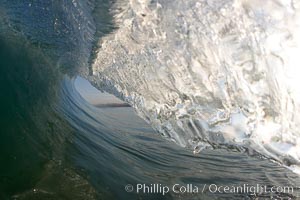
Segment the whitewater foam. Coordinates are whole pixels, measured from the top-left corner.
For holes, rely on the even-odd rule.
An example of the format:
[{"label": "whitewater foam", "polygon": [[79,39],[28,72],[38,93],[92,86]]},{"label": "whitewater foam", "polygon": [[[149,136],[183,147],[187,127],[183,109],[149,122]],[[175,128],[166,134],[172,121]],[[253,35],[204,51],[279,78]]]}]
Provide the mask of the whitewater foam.
[{"label": "whitewater foam", "polygon": [[88,78],[99,88],[115,94],[130,103],[145,120],[149,121],[158,132],[182,146],[190,148],[197,152],[208,144],[215,146],[232,146],[254,150],[287,166],[295,171],[299,171],[300,151],[299,127],[300,121],[300,102],[299,71],[298,66],[300,59],[298,55],[300,43],[300,6],[298,1],[288,0],[269,0],[265,1],[253,0],[188,0],[165,1],[131,0],[129,2],[117,1],[112,10],[119,28],[99,41],[99,48],[92,69],[93,75]]}]

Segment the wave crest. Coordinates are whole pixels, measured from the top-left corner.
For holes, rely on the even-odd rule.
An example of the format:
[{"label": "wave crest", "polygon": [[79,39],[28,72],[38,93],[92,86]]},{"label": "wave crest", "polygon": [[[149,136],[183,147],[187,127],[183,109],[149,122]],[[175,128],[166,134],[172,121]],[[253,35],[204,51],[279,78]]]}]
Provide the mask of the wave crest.
[{"label": "wave crest", "polygon": [[233,145],[239,148],[247,147],[295,169],[299,166],[300,152],[299,126],[300,122],[300,89],[298,85],[300,72],[296,65],[300,62],[298,55],[300,40],[299,3],[292,1],[269,0],[265,2],[249,0],[218,0],[164,1],[130,0],[128,4],[122,3],[115,3],[115,21],[120,27],[111,34],[101,38],[97,55],[92,68],[93,76],[89,77],[96,87],[109,91],[129,102],[143,118],[150,122],[157,131],[182,146],[192,148],[197,151],[207,144],[216,145]]}]

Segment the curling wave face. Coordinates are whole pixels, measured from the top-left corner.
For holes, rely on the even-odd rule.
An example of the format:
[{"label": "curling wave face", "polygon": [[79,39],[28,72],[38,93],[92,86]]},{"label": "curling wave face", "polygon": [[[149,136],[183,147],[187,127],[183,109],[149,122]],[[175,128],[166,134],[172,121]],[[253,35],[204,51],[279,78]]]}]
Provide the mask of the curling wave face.
[{"label": "curling wave face", "polygon": [[[196,152],[207,146],[241,149],[255,155],[254,149],[260,154],[276,160],[296,170],[299,159],[299,93],[296,64],[299,60],[295,53],[299,46],[298,6],[296,1],[290,3],[267,0],[263,5],[258,1],[209,0],[171,1],[121,1],[91,0],[35,1],[1,0],[0,5],[0,87],[1,91],[0,162],[0,199],[60,199],[64,197],[74,199],[99,199],[98,192],[105,199],[124,199],[124,184],[142,182],[151,184],[157,181],[166,184],[206,183],[211,180],[221,184],[227,183],[238,184],[248,181],[251,173],[251,182],[272,185],[296,185],[299,181],[296,175],[268,161],[225,150],[205,151],[199,155],[191,155],[190,147]],[[113,93],[129,102],[143,118],[152,124],[155,129],[167,138],[188,149],[182,148],[155,136],[151,128],[133,114],[130,108],[117,108],[124,110],[100,109],[87,103],[73,87],[75,75],[85,76],[100,89]],[[183,196],[165,196],[166,200]],[[127,194],[129,199],[137,194]]]},{"label": "curling wave face", "polygon": [[149,121],[158,132],[182,146],[190,148],[197,152],[206,147],[234,146],[239,149],[248,149],[250,153],[254,151],[279,162],[299,173],[300,149],[299,129],[300,119],[300,102],[299,71],[298,66],[300,59],[298,55],[300,42],[300,6],[298,1],[269,0],[265,1],[254,0],[216,0],[166,1],[130,0],[129,2],[117,1],[114,6],[114,21],[120,27],[112,33],[101,38],[92,70],[93,75],[88,77],[96,87],[109,91],[129,102],[145,120]]}]

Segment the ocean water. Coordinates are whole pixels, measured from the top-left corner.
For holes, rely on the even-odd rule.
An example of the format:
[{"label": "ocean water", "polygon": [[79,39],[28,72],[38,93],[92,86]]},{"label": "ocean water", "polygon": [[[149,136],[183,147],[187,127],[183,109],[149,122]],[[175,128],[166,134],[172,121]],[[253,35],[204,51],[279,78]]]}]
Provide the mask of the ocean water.
[{"label": "ocean water", "polygon": [[[295,1],[282,1],[268,0],[264,6],[258,1],[242,1],[226,0],[156,1],[54,0],[50,1],[36,0],[0,0],[0,87],[1,91],[0,106],[0,199],[41,200],[92,199],[299,199],[299,93],[296,78],[299,74],[296,66],[298,59],[295,53],[299,48],[299,3]],[[247,191],[236,193],[232,192],[212,191],[213,186],[245,186],[250,187],[260,185],[269,189],[273,187],[291,187],[294,191],[262,192]],[[199,191],[170,191],[165,194],[158,192],[137,191],[137,184],[145,184],[150,188],[155,186],[172,188],[176,184],[185,188],[199,188]],[[76,85],[80,78],[82,84],[87,84],[84,79],[77,76],[84,77],[100,90],[111,93],[124,101],[114,100],[89,85],[82,91]],[[88,97],[89,90],[98,96]]]}]

